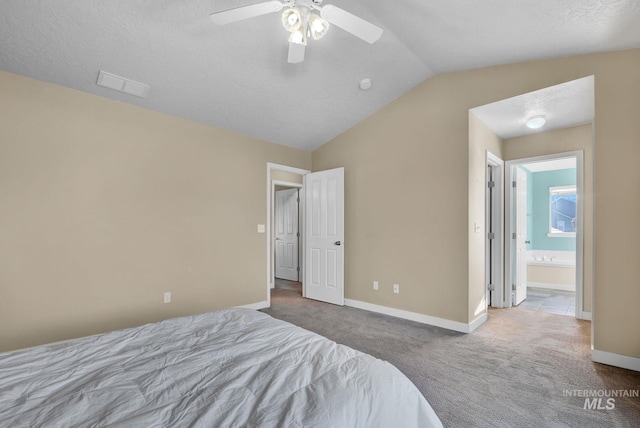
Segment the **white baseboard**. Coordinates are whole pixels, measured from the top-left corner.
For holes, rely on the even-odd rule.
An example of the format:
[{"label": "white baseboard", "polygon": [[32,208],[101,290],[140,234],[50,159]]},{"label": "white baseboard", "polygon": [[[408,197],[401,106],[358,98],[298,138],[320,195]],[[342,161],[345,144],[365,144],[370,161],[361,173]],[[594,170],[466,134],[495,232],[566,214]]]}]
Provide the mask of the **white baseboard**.
[{"label": "white baseboard", "polygon": [[578,319],[587,320],[591,321],[592,319],[592,312],[582,311],[582,316]]},{"label": "white baseboard", "polygon": [[487,321],[488,317],[488,313],[486,311],[478,317],[472,322],[469,325],[469,329],[468,333],[472,332]]},{"label": "white baseboard", "polygon": [[592,360],[595,362],[627,369],[636,371],[640,371],[640,358],[627,356],[594,349],[592,349]]},{"label": "white baseboard", "polygon": [[374,304],[366,302],[350,299],[344,299],[345,305],[356,308],[384,314],[421,323],[444,328],[464,333],[470,333],[473,331],[487,320],[487,314],[486,312],[469,324],[459,322],[431,316],[403,310]]},{"label": "white baseboard", "polygon": [[527,281],[527,287],[539,288],[544,289],[552,289],[564,291],[576,291],[575,285],[556,284]]},{"label": "white baseboard", "polygon": [[234,308],[245,308],[249,309],[258,310],[270,307],[269,302],[265,300],[260,302],[244,305],[237,306]]}]

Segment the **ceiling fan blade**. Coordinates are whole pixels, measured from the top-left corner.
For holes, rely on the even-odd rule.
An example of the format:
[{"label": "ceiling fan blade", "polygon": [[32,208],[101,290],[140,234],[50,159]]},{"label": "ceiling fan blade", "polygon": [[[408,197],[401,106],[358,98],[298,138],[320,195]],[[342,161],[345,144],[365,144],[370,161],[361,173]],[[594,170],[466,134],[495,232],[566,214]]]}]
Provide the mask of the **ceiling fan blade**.
[{"label": "ceiling fan blade", "polygon": [[384,31],[380,28],[348,12],[333,5],[326,5],[321,8],[321,17],[330,23],[337,26],[371,44],[378,40]]},{"label": "ceiling fan blade", "polygon": [[290,42],[289,45],[288,58],[288,62],[293,64],[303,62],[305,53],[305,46],[300,44]]},{"label": "ceiling fan blade", "polygon": [[218,25],[224,25],[262,15],[282,10],[284,4],[280,1],[275,0],[232,9],[220,12],[212,13],[210,16],[214,23]]}]

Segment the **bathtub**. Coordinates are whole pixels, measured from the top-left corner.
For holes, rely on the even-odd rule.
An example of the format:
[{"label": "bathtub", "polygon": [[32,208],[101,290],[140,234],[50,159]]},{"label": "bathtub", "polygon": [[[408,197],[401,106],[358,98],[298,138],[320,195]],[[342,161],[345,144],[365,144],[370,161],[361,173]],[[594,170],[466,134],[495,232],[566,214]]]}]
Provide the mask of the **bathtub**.
[{"label": "bathtub", "polygon": [[569,291],[575,291],[576,263],[575,252],[569,251],[555,251],[533,250],[527,252],[527,287],[554,289]]}]

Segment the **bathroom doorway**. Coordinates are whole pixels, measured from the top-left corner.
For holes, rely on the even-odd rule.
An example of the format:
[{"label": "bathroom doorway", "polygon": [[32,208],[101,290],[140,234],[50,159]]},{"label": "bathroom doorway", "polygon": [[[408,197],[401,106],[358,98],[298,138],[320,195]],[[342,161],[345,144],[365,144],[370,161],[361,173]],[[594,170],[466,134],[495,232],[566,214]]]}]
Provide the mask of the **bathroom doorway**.
[{"label": "bathroom doorway", "polygon": [[575,316],[582,313],[582,304],[583,186],[583,153],[579,151],[510,161],[506,162],[507,183],[511,183],[511,189],[506,196],[508,238],[506,242],[506,279],[511,286],[511,299],[504,299],[507,305],[563,315]]}]

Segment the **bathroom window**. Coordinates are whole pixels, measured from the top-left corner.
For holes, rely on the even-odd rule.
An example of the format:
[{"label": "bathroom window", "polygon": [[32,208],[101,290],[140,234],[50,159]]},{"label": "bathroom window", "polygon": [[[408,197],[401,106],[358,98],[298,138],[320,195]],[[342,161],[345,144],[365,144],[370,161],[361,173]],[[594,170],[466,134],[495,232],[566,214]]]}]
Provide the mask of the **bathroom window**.
[{"label": "bathroom window", "polygon": [[549,203],[550,209],[548,237],[575,237],[576,227],[577,205],[576,185],[568,186],[554,186],[549,188]]}]

